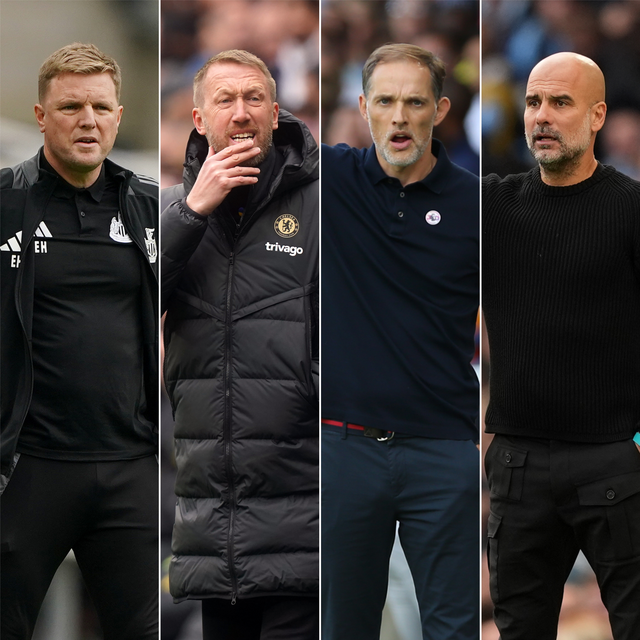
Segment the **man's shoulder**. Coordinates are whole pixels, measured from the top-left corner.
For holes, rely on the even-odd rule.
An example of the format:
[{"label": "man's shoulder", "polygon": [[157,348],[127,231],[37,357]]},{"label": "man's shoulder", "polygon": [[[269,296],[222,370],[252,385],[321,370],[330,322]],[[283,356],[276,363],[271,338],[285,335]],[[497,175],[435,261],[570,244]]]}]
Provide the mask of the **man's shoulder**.
[{"label": "man's shoulder", "polygon": [[139,174],[117,164],[108,158],[104,160],[104,165],[108,176],[118,179],[129,178],[129,188],[128,195],[143,196],[149,197],[158,200],[159,184],[155,178],[143,174]]},{"label": "man's shoulder", "polygon": [[0,189],[4,190],[12,188],[14,180],[14,173],[13,168],[4,168],[0,170]]},{"label": "man's shoulder", "polygon": [[186,191],[183,184],[177,184],[175,185],[163,188],[160,193],[160,208],[162,212],[171,204],[185,197]]},{"label": "man's shoulder", "polygon": [[449,164],[449,171],[444,175],[446,175],[451,187],[458,189],[469,189],[473,191],[477,194],[479,187],[479,177],[467,169],[450,161]]},{"label": "man's shoulder", "polygon": [[613,182],[618,183],[621,188],[635,194],[640,194],[640,181],[637,180],[609,165],[603,165],[606,177],[607,177]]},{"label": "man's shoulder", "polygon": [[38,154],[12,167],[4,168],[0,171],[0,187],[2,190],[11,189],[26,189],[36,182],[37,182],[39,173]]},{"label": "man's shoulder", "polygon": [[341,163],[348,162],[355,164],[360,164],[364,162],[367,150],[366,148],[361,149],[355,148],[343,143],[332,146],[322,143],[321,150],[323,162],[323,170],[326,168],[330,169],[335,168],[335,162]]},{"label": "man's shoulder", "polygon": [[142,195],[152,197],[156,199],[158,198],[159,190],[159,183],[155,178],[141,174],[132,173],[130,183],[130,187],[136,195]]},{"label": "man's shoulder", "polygon": [[489,196],[500,193],[518,192],[522,190],[526,185],[531,183],[533,178],[532,170],[526,173],[510,174],[503,177],[495,173],[482,177],[482,188],[484,196]]}]

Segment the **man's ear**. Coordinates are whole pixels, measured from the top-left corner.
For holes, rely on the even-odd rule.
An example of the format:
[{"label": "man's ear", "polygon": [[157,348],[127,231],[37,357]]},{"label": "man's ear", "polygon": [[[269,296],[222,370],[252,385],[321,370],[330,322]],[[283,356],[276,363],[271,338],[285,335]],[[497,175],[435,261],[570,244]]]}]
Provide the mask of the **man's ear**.
[{"label": "man's ear", "polygon": [[436,115],[434,121],[434,126],[436,126],[442,122],[450,110],[451,104],[450,100],[446,97],[442,97],[438,102]]},{"label": "man's ear", "polygon": [[198,107],[194,107],[192,111],[192,116],[195,127],[199,134],[206,135],[203,119],[201,115]]},{"label": "man's ear", "polygon": [[607,106],[605,102],[599,102],[591,107],[591,131],[595,133],[600,130],[603,126],[605,121],[607,110]]},{"label": "man's ear", "polygon": [[277,102],[273,102],[273,114],[272,125],[272,129],[275,130],[278,128],[278,122],[279,106]]},{"label": "man's ear", "polygon": [[124,106],[120,105],[117,110],[117,115],[116,130],[118,130],[120,124],[123,111],[123,107]]},{"label": "man's ear", "polygon": [[36,104],[34,107],[35,116],[38,123],[39,129],[41,133],[45,133],[45,124],[44,120],[45,114],[44,108],[39,104]]},{"label": "man's ear", "polygon": [[368,118],[367,105],[366,98],[362,93],[359,97],[359,109],[361,114],[364,119],[368,122]]}]

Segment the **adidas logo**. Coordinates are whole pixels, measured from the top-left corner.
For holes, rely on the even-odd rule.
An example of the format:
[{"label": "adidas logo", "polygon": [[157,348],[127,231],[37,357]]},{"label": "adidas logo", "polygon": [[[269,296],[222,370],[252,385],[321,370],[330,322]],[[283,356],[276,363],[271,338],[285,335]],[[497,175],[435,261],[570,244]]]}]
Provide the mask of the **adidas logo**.
[{"label": "adidas logo", "polygon": [[[0,246],[0,251],[5,252],[10,252],[17,254],[21,253],[22,237],[22,231],[18,231],[14,236],[8,239],[6,243]],[[51,238],[53,237],[43,220],[39,225],[34,235],[35,238]],[[34,244],[35,253],[47,253],[47,243],[43,240],[36,240]],[[11,267],[18,268],[20,261],[20,255],[12,255],[11,258]]]}]

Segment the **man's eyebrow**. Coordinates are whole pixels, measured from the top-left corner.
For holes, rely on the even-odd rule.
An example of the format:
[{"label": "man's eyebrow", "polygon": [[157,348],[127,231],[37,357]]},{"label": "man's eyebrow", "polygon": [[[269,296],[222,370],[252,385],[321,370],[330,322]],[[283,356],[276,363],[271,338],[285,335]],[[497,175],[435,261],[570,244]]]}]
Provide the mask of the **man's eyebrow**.
[{"label": "man's eyebrow", "polygon": [[[574,101],[573,97],[567,94],[562,94],[560,95],[549,95],[549,100],[555,101],[561,101],[573,103]],[[525,101],[534,100],[540,100],[541,98],[538,93],[530,93],[525,95]]]},{"label": "man's eyebrow", "polygon": [[569,95],[565,94],[560,94],[562,95],[552,95],[551,94],[550,99],[556,101],[561,101],[573,103],[574,101],[573,97]]}]

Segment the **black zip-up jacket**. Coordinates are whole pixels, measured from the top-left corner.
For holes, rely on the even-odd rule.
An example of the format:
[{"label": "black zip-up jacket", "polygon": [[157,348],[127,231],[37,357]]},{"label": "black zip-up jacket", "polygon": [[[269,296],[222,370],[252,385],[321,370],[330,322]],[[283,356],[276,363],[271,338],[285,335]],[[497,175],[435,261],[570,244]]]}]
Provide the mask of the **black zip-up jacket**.
[{"label": "black zip-up jacket", "polygon": [[[0,173],[0,350],[0,492],[4,489],[17,462],[16,445],[31,402],[33,382],[33,366],[31,346],[34,286],[35,252],[33,239],[38,235],[48,202],[59,178],[40,168],[41,150],[36,156],[14,167],[2,169]],[[136,175],[106,159],[105,170],[120,183],[120,213],[128,234],[144,256],[149,267],[146,271],[146,285],[143,289],[144,384],[147,401],[147,420],[157,426],[158,416],[158,313],[157,254],[158,184],[152,179]],[[157,442],[157,429],[152,433],[140,434],[141,438],[151,442]]]},{"label": "black zip-up jacket", "polygon": [[170,569],[170,590],[176,601],[214,597],[229,599],[271,595],[316,595],[318,588],[318,415],[317,384],[318,350],[318,149],[306,125],[289,114],[280,110],[278,130],[274,131],[274,147],[261,166],[260,181],[249,190],[249,199],[241,223],[237,224],[226,200],[208,218],[186,208],[185,197],[193,185],[208,149],[206,140],[194,131],[188,143],[183,184],[162,191],[162,299],[167,311],[164,329],[165,350],[164,377],[174,413],[177,472],[176,486],[177,502]]}]

